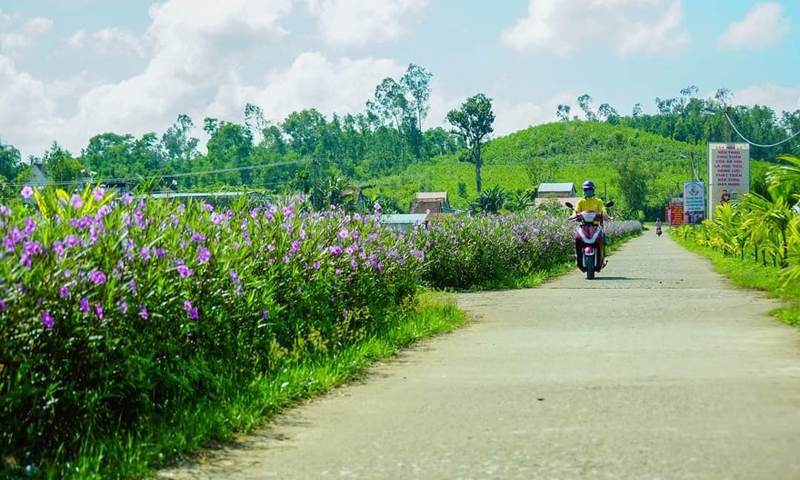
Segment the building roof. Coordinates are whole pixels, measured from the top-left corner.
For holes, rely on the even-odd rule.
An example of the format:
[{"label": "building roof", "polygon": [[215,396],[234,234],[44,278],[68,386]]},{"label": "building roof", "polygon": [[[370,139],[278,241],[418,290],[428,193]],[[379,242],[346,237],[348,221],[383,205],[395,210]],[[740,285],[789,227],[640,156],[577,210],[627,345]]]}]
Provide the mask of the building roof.
[{"label": "building roof", "polygon": [[426,214],[387,214],[385,215],[381,215],[380,220],[381,223],[394,224],[412,224],[418,222],[423,222],[427,219],[428,215]]},{"label": "building roof", "polygon": [[447,192],[418,192],[415,198],[418,200],[430,200],[447,199]]},{"label": "building roof", "polygon": [[570,192],[574,191],[574,183],[541,183],[538,189],[538,193],[547,192]]}]

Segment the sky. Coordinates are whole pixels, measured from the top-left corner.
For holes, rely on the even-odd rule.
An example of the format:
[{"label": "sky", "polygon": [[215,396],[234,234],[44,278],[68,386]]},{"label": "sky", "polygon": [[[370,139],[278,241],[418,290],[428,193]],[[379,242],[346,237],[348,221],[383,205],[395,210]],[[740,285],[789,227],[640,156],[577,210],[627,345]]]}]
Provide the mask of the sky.
[{"label": "sky", "polygon": [[363,112],[379,81],[388,76],[398,79],[411,62],[433,73],[431,108],[425,127],[444,125],[446,113],[479,92],[494,101],[496,136],[554,120],[558,103],[576,107],[577,96],[590,94],[595,108],[606,102],[625,115],[639,102],[646,113],[655,111],[655,98],[672,98],[689,85],[697,86],[702,97],[724,87],[734,93],[734,104],[769,106],[779,112],[800,110],[800,5],[799,1],[697,0],[158,0],[0,0],[0,142],[14,144],[25,156],[42,154],[55,140],[77,155],[97,133],[112,132],[139,135],[149,132],[163,133],[181,114],[188,114],[200,128],[206,116],[242,123],[245,104],[259,104],[268,119],[279,124],[290,112],[314,107],[326,115]]}]

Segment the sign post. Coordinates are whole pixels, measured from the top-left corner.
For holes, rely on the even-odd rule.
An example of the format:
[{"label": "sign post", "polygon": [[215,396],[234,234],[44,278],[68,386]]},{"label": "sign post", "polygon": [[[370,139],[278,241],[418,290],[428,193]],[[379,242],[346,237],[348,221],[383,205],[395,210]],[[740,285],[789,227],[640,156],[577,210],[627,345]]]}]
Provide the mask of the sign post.
[{"label": "sign post", "polygon": [[698,224],[702,222],[705,217],[704,183],[699,181],[692,181],[688,182],[684,182],[683,193],[684,204],[684,224]]},{"label": "sign post", "polygon": [[742,195],[749,192],[750,174],[750,145],[746,143],[708,143],[709,173],[708,218],[713,219],[716,207],[721,204],[734,200],[740,199]]}]

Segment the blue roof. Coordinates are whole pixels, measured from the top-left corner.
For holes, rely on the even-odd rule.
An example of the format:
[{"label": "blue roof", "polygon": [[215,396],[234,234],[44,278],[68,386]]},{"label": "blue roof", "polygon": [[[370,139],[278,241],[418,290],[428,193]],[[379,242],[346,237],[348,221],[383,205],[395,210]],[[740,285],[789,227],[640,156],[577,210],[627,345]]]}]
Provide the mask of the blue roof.
[{"label": "blue roof", "polygon": [[416,222],[424,222],[428,215],[426,214],[389,214],[380,216],[380,223],[403,224],[412,224]]}]

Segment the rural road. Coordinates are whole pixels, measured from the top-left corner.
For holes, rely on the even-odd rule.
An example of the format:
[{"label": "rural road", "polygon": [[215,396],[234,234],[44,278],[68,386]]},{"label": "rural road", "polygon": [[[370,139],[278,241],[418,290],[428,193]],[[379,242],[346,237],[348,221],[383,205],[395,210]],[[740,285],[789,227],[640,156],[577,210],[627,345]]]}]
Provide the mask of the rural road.
[{"label": "rural road", "polygon": [[315,479],[324,478],[371,479],[800,479],[800,334],[765,314],[777,305],[756,294],[733,289],[703,258],[685,251],[669,239],[647,232],[612,255],[608,268],[590,283],[577,271],[532,290],[459,295],[459,305],[476,315],[476,321],[460,331],[433,340],[403,353],[398,359],[376,367],[365,382],[345,387],[281,416],[237,447],[214,453],[206,465],[159,472],[160,479]]}]

